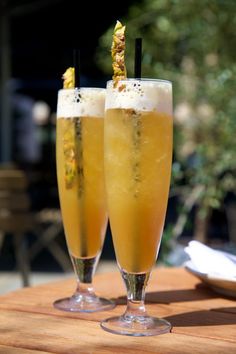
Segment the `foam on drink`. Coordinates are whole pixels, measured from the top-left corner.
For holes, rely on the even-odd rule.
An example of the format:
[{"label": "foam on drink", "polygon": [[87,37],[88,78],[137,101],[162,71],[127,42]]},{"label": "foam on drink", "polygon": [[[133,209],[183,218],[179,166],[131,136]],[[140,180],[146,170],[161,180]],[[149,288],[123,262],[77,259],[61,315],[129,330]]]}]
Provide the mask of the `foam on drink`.
[{"label": "foam on drink", "polygon": [[58,118],[62,118],[81,117],[85,116],[88,117],[92,117],[103,118],[104,116],[105,94],[106,90],[99,88],[81,88],[77,89],[63,89],[59,90],[58,94],[57,115]]},{"label": "foam on drink", "polygon": [[128,109],[134,109],[137,111],[145,111],[163,113],[170,115],[172,115],[172,87],[171,82],[166,81],[162,80],[157,80],[153,81],[146,79],[142,79],[142,81],[134,79],[129,79],[127,80],[120,80],[117,86],[113,88],[113,81],[109,81],[107,87],[108,89],[106,102],[105,109],[113,109],[117,108]]}]

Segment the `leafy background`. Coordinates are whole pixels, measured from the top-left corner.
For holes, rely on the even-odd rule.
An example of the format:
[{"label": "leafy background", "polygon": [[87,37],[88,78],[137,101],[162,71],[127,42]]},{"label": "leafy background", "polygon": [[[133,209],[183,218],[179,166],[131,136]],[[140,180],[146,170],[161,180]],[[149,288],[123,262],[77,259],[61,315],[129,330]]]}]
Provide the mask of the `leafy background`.
[{"label": "leafy background", "polygon": [[[227,198],[231,196],[234,200],[236,187],[236,101],[235,97],[236,89],[236,0],[144,0],[131,5],[126,16],[120,20],[126,25],[126,63],[128,71],[128,76],[133,77],[134,40],[137,36],[143,38],[142,76],[167,79],[173,81],[174,93],[174,121],[175,127],[173,173],[171,195],[177,195],[179,200],[178,217],[171,227],[165,230],[168,242],[180,236],[188,220],[188,214],[194,209],[195,220],[194,237],[207,243],[207,232],[213,209],[225,208]],[[106,75],[112,76],[111,60],[109,56],[113,27],[110,27],[100,39],[96,55],[98,64]]]}]

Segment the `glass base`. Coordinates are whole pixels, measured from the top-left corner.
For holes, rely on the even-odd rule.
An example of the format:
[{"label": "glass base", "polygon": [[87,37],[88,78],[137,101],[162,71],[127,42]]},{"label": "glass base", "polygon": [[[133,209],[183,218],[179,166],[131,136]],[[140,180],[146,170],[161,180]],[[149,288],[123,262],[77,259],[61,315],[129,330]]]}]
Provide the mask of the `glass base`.
[{"label": "glass base", "polygon": [[131,336],[153,336],[171,332],[171,324],[166,320],[153,317],[146,316],[142,316],[127,318],[124,316],[119,317],[115,317],[109,318],[101,322],[101,326],[104,330],[114,334],[117,334]]},{"label": "glass base", "polygon": [[69,298],[60,299],[54,302],[53,304],[55,308],[63,311],[72,312],[84,312],[88,313],[100,311],[104,311],[112,309],[115,307],[115,303],[112,301],[104,298],[100,298],[96,296],[92,296],[76,295],[78,296],[73,296]]}]

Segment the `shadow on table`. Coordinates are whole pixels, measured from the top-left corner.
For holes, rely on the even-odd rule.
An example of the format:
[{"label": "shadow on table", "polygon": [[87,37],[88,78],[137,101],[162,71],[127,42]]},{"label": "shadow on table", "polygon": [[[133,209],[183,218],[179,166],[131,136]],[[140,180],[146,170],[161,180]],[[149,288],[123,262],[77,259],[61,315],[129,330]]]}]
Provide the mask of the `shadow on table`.
[{"label": "shadow on table", "polygon": [[224,307],[220,308],[214,308],[210,310],[215,311],[227,313],[231,313],[236,314],[236,307]]},{"label": "shadow on table", "polygon": [[[197,289],[190,289],[172,290],[151,292],[147,292],[145,298],[145,302],[146,304],[151,303],[159,303],[166,304],[189,301],[199,301],[203,300],[216,298],[220,296],[215,293],[215,292],[205,287],[204,285],[200,284]],[[116,299],[115,299],[117,304],[121,305],[126,303],[126,298],[127,297],[123,296]]]},{"label": "shadow on table", "polygon": [[[234,313],[227,312],[227,308],[223,309],[226,311],[221,311],[217,309],[211,310],[201,310],[193,311],[185,313],[178,314],[165,317],[165,319],[171,323],[173,327],[183,327],[204,326],[228,325],[236,324],[236,318]],[[232,308],[234,309],[234,312],[236,308]]]},{"label": "shadow on table", "polygon": [[146,297],[146,302],[152,303],[154,302],[166,304],[173,303],[181,302],[198,301],[209,299],[211,299],[219,297],[215,292],[203,286],[199,285],[200,286],[196,289],[185,289],[175,290],[163,291],[151,292],[147,292]]}]

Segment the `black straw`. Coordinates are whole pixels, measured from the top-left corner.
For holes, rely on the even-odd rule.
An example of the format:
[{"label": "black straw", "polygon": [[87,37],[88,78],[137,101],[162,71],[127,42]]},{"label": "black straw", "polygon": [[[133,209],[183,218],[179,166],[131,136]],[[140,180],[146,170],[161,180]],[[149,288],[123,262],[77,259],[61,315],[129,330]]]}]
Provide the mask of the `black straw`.
[{"label": "black straw", "polygon": [[75,88],[79,88],[80,86],[80,50],[78,49],[74,49],[73,52],[73,64],[74,68],[75,82]]},{"label": "black straw", "polygon": [[142,52],[142,38],[136,38],[135,41],[135,54],[134,71],[134,77],[138,79],[142,78],[141,77],[141,70]]}]

